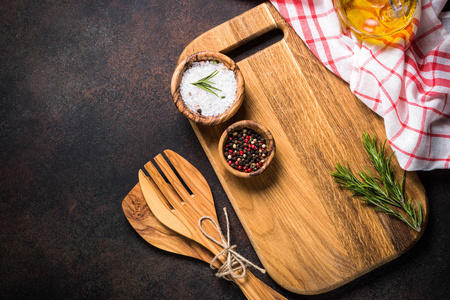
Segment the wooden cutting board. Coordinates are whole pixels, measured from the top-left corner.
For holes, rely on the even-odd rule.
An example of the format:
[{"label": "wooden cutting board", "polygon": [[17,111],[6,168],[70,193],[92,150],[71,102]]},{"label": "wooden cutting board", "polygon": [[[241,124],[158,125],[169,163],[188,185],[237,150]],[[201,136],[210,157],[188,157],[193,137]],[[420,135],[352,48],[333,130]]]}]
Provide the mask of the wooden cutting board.
[{"label": "wooden cutting board", "polygon": [[[207,51],[228,52],[254,38],[274,29],[282,29],[284,36],[282,40],[237,63],[245,79],[246,95],[243,106],[231,120],[217,126],[204,126],[191,123],[228,197],[251,241],[259,258],[271,277],[284,288],[298,294],[319,294],[336,288],[399,256],[414,245],[421,235],[416,233],[403,223],[383,214],[377,213],[359,200],[351,198],[348,192],[340,188],[330,176],[337,162],[349,163],[351,168],[357,171],[371,165],[362,146],[361,137],[364,132],[375,135],[382,141],[386,139],[383,121],[351,93],[347,84],[329,71],[318,61],[293,30],[270,3],[263,4],[203,34],[186,47],[179,61],[196,52]],[[258,177],[246,179],[235,177],[227,173],[220,161],[217,145],[221,134],[230,123],[249,118],[261,123],[272,132],[276,142],[277,152],[274,160],[267,171]],[[408,172],[406,182],[407,194],[420,202],[423,208],[425,223],[428,216],[428,204],[423,187],[415,173]],[[393,164],[397,175],[401,177],[402,171],[394,157]]]}]

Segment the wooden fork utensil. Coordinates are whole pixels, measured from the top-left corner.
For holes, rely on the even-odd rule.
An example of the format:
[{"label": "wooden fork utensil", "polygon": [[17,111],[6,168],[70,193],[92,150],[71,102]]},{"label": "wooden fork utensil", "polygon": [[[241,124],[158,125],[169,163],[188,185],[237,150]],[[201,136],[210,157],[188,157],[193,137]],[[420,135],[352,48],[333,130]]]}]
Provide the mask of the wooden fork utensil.
[{"label": "wooden fork utensil", "polygon": [[[171,150],[164,150],[167,161],[161,153],[155,157],[156,167],[151,161],[144,165],[149,177],[140,169],[139,173],[139,181],[145,199],[152,212],[161,223],[176,232],[200,244],[216,255],[222,252],[222,248],[204,235],[199,226],[199,221],[203,216],[208,216],[218,224],[213,197],[209,186],[202,174],[185,159]],[[244,278],[230,277],[240,288],[248,299],[285,299],[284,297],[269,287],[252,274],[248,269]],[[219,241],[221,240],[220,234],[212,222],[204,222],[203,229],[210,236]],[[223,255],[217,258],[224,264],[225,260]],[[163,172],[161,174],[158,168]]]}]

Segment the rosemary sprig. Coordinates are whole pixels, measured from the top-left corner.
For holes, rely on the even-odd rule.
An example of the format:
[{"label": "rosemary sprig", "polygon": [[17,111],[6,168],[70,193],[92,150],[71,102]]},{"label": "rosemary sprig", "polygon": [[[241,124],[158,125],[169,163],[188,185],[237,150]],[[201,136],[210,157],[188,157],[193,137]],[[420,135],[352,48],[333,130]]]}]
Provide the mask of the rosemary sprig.
[{"label": "rosemary sprig", "polygon": [[[337,171],[331,174],[336,182],[346,189],[352,192],[352,196],[360,199],[374,206],[375,210],[384,212],[400,219],[416,231],[420,233],[422,222],[422,210],[419,202],[416,209],[411,205],[412,199],[407,199],[404,186],[406,173],[404,170],[401,182],[399,184],[395,179],[390,164],[393,153],[387,158],[385,154],[385,147],[386,141],[380,144],[378,150],[375,137],[370,137],[366,132],[362,138],[364,148],[368,154],[379,176],[373,176],[371,172],[367,169],[358,173],[359,177],[355,176],[348,165],[344,167],[339,162],[335,168]],[[399,212],[400,208],[404,213]]]},{"label": "rosemary sprig", "polygon": [[219,97],[213,90],[221,91],[221,90],[212,86],[212,84],[216,84],[213,82],[209,80],[211,79],[218,74],[218,70],[216,70],[209,75],[191,84],[203,89],[206,91],[211,93]]}]

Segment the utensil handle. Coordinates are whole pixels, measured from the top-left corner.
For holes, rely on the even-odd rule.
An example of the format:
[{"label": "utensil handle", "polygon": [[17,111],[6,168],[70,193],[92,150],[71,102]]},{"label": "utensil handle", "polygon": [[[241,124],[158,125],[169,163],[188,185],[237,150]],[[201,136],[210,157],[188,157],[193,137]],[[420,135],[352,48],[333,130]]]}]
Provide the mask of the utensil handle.
[{"label": "utensil handle", "polygon": [[195,39],[188,45],[180,56],[178,63],[194,53],[207,50],[226,54],[228,52],[274,29],[279,29],[283,31],[285,40],[289,32],[287,29],[288,24],[280,15],[276,13],[276,8],[270,2],[266,2],[249,11],[238,16],[206,32]]},{"label": "utensil handle", "polygon": [[[239,279],[235,278],[231,278],[238,286],[247,298],[251,300],[270,299],[287,299],[260,280],[247,269],[244,277]],[[202,244],[214,255],[221,253],[223,249],[204,235],[198,236],[202,240]],[[213,224],[209,222],[204,225],[203,230],[215,239],[219,241],[221,239],[218,232],[216,228],[211,225]],[[221,255],[217,258],[223,265],[226,261],[226,256]]]},{"label": "utensil handle", "polygon": [[248,300],[272,299],[286,299],[286,298],[268,286],[260,280],[248,270],[247,271],[246,276],[241,279],[234,279],[233,282],[235,282],[244,294]]}]

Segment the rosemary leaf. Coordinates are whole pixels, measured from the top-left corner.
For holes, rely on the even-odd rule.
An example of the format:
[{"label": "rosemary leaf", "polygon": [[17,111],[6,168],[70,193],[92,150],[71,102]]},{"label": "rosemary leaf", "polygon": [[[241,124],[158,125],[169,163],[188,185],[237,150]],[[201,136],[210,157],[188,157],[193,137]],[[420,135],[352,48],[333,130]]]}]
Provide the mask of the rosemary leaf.
[{"label": "rosemary leaf", "polygon": [[212,86],[212,84],[216,84],[213,82],[209,80],[211,79],[218,74],[218,70],[216,70],[209,75],[191,84],[203,89],[204,90],[213,94],[218,97],[219,97],[213,90],[221,91],[221,90],[217,88]]},{"label": "rosemary leaf", "polygon": [[[395,179],[391,164],[392,154],[386,158],[385,151],[386,140],[377,147],[375,136],[371,138],[366,132],[362,138],[363,146],[366,151],[379,176],[375,176],[368,170],[358,172],[359,178],[352,172],[349,166],[345,167],[338,162],[335,168],[336,171],[331,174],[334,180],[344,188],[350,191],[353,197],[358,198],[367,203],[371,204],[376,211],[380,211],[397,218],[404,222],[416,231],[420,233],[423,219],[421,206],[419,202],[415,209],[412,204],[412,199],[408,199],[405,192],[405,178],[406,172],[404,171],[400,183]],[[397,207],[396,211],[391,207]]]}]

